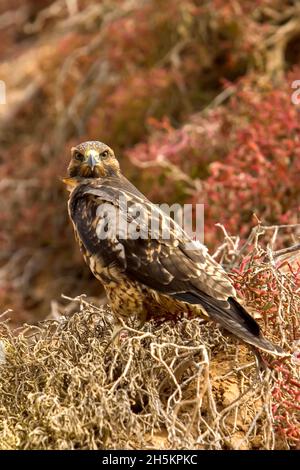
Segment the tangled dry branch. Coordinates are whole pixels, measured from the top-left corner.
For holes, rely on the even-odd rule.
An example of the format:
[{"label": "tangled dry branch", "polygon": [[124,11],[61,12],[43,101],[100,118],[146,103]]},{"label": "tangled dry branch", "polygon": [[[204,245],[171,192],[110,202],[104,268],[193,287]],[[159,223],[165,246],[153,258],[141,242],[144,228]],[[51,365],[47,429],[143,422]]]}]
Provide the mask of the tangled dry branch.
[{"label": "tangled dry branch", "polygon": [[[216,326],[197,319],[159,325],[148,323],[140,330],[131,325],[125,325],[119,343],[112,342],[113,318],[109,307],[96,307],[80,297],[71,300],[70,305],[77,305],[77,312],[70,317],[61,315],[57,320],[48,320],[35,327],[24,327],[17,335],[10,330],[5,320],[1,322],[0,443],[1,449],[139,449],[143,448],[210,449],[260,449],[289,448],[299,446],[299,363],[296,347],[299,330],[297,315],[300,303],[296,277],[289,272],[279,272],[264,261],[259,261],[255,256],[248,267],[245,263],[234,275],[236,284],[242,289],[243,280],[247,279],[249,295],[247,301],[260,313],[264,312],[270,338],[292,350],[292,357],[268,362],[269,368],[260,372],[249,349],[224,335]],[[273,311],[267,311],[268,299],[260,296],[260,303],[254,298],[259,280],[261,290],[266,285],[273,289]],[[275,292],[280,286],[286,290],[276,297]]]}]

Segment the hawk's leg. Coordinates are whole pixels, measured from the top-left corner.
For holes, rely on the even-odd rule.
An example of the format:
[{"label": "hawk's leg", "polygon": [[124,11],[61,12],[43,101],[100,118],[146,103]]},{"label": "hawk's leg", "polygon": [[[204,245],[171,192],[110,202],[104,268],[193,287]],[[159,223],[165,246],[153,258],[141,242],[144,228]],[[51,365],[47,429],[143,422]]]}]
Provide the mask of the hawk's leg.
[{"label": "hawk's leg", "polygon": [[112,346],[112,344],[118,347],[120,346],[121,342],[121,333],[124,329],[126,331],[123,324],[119,321],[117,317],[115,317],[115,320],[113,328],[111,337],[104,351],[106,351],[111,344]]},{"label": "hawk's leg", "polygon": [[144,325],[147,320],[148,315],[146,310],[142,310],[139,315],[139,322],[137,326],[137,329],[141,329]]},{"label": "hawk's leg", "polygon": [[125,323],[129,317],[137,318],[139,321],[138,328],[141,328],[147,319],[147,314],[144,308],[143,301],[143,295],[137,285],[121,278],[119,282],[112,282],[105,286],[108,299],[116,321],[113,331],[113,336],[117,336],[124,327],[123,323],[118,319],[122,319]]},{"label": "hawk's leg", "polygon": [[[121,321],[116,317],[115,316],[115,321],[112,333],[112,337],[111,341],[114,342],[116,341],[116,345],[120,343],[120,337],[122,330],[126,331],[126,326],[125,328]],[[138,329],[141,329],[144,325],[147,320],[147,311],[143,311],[139,313],[139,321],[136,327],[134,328]]]},{"label": "hawk's leg", "polygon": [[[108,344],[107,347],[111,344],[115,344],[116,346],[120,346],[122,337],[122,331],[126,332],[126,328],[122,322],[121,322],[117,316],[115,316],[115,320],[112,333],[111,339]],[[147,319],[147,312],[145,311],[141,311],[143,312],[139,312],[139,322],[137,326],[136,325],[136,329],[141,329],[144,325]],[[125,335],[124,334],[125,338],[127,337],[126,333]]]},{"label": "hawk's leg", "polygon": [[117,345],[120,345],[121,336],[121,332],[124,330],[126,331],[123,324],[117,320],[116,320],[114,324],[113,330],[112,333],[111,342]]}]

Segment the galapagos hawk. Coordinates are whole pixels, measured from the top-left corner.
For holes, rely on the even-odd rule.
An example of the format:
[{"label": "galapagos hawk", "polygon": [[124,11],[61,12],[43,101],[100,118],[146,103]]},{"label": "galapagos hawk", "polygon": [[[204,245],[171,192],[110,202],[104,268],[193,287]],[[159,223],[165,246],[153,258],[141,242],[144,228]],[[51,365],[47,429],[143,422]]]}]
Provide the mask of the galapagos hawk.
[{"label": "galapagos hawk", "polygon": [[122,175],[119,164],[112,149],[105,144],[97,141],[87,141],[71,149],[71,159],[68,169],[68,178],[63,179],[70,191],[68,206],[69,215],[74,227],[75,235],[86,262],[95,276],[104,285],[109,302],[116,319],[135,315],[143,322],[148,319],[175,318],[184,315],[190,317],[200,316],[208,320],[213,320],[239,339],[274,355],[284,355],[283,351],[263,337],[257,323],[237,300],[235,290],[228,276],[222,267],[209,255],[206,247],[198,242],[194,242],[179,226],[174,220],[151,203],[143,194]]}]

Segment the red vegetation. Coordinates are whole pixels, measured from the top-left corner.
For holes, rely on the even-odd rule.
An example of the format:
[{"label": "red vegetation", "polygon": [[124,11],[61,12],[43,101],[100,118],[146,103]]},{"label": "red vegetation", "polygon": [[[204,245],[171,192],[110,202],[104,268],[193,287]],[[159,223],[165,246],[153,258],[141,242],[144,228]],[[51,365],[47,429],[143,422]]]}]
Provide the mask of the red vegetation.
[{"label": "red vegetation", "polygon": [[272,369],[276,379],[272,392],[272,412],[275,422],[275,428],[277,433],[295,444],[300,442],[300,382],[296,371],[300,364],[300,341],[299,316],[300,300],[299,296],[300,280],[300,263],[293,266],[287,263],[278,263],[277,267],[269,265],[264,267],[262,258],[258,255],[245,257],[239,268],[234,270],[232,277],[238,291],[245,299],[247,305],[258,313],[267,331],[272,331],[275,338],[282,338],[287,348],[292,347],[294,358],[285,360],[281,359],[272,361]]},{"label": "red vegetation", "polygon": [[[71,146],[83,140],[98,139],[110,144],[119,156],[124,173],[155,202],[205,203],[205,242],[214,249],[224,237],[214,224],[221,223],[230,234],[245,240],[258,219],[265,224],[299,224],[300,176],[300,108],[291,102],[291,81],[300,78],[299,31],[299,13],[295,2],[288,0],[182,0],[151,0],[147,2],[120,0],[97,2],[82,0],[76,2],[4,0],[0,7],[0,79],[6,82],[7,104],[0,106],[0,135],[1,143],[0,166],[0,300],[2,307],[14,309],[13,319],[16,324],[43,318],[49,313],[52,300],[60,301],[61,293],[73,296],[83,293],[100,297],[100,286],[84,265],[75,243],[66,208],[67,195],[60,180],[65,175]],[[249,303],[269,321],[276,321],[282,296],[277,277],[264,271],[260,276],[246,269],[246,260],[236,280]],[[298,412],[299,389],[286,366],[278,363],[279,382],[273,392],[278,429],[293,440],[300,439],[293,416]],[[299,227],[292,227],[276,238],[277,246],[299,242]],[[299,270],[290,273],[299,289]],[[291,329],[287,342],[298,339]]]},{"label": "red vegetation", "polygon": [[[291,101],[291,83],[297,74],[287,76],[287,82],[272,89],[268,87],[258,89],[253,79],[243,80],[236,85],[226,89],[234,94],[226,105],[210,111],[206,114],[196,115],[180,129],[173,129],[168,122],[155,123],[155,129],[147,143],[139,144],[127,153],[133,162],[142,167],[155,166],[156,172],[151,171],[152,192],[162,197],[161,192],[166,190],[161,188],[158,173],[169,177],[168,194],[171,198],[179,183],[183,185],[182,190],[187,201],[205,203],[206,207],[205,213],[206,241],[210,244],[215,243],[216,237],[215,223],[220,220],[228,231],[234,234],[238,233],[241,237],[247,237],[255,222],[253,214],[265,224],[295,224],[299,222],[300,195],[299,177],[300,171],[300,117],[299,110]],[[179,166],[189,178],[184,178],[179,174],[172,172],[172,167],[165,162]],[[194,186],[195,190],[191,193],[190,188]]]}]

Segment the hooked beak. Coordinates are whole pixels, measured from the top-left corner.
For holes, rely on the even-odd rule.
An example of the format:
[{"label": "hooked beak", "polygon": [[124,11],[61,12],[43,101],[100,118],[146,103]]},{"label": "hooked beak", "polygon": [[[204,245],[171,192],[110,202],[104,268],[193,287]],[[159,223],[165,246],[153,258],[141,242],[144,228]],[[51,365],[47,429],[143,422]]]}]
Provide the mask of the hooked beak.
[{"label": "hooked beak", "polygon": [[88,157],[86,164],[87,162],[87,164],[91,169],[92,171],[99,163],[99,162],[96,156],[92,154],[91,153]]}]

